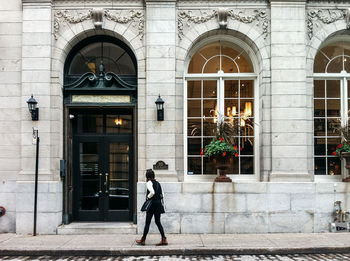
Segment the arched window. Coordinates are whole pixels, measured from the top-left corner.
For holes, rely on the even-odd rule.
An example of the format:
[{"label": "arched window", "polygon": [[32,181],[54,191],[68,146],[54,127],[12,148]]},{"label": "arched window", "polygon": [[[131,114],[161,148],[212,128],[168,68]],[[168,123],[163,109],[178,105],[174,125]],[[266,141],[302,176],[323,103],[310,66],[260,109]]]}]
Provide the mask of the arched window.
[{"label": "arched window", "polygon": [[348,122],[350,75],[350,43],[338,41],[329,44],[321,48],[315,57],[314,70],[314,169],[316,175],[341,175],[341,160],[336,156],[332,155],[337,145],[341,142],[341,138],[337,134],[334,129]]},{"label": "arched window", "polygon": [[101,72],[101,64],[105,73],[111,72],[127,83],[132,84],[136,84],[136,59],[129,47],[124,43],[114,38],[106,36],[96,36],[84,40],[72,49],[67,58],[64,71],[65,77],[65,86],[73,83],[86,73],[92,73],[98,76]]},{"label": "arched window", "polygon": [[185,76],[186,97],[185,102],[186,115],[185,120],[186,132],[185,145],[187,156],[185,162],[185,168],[187,175],[216,175],[217,171],[213,163],[205,156],[200,155],[201,148],[203,148],[212,140],[219,117],[231,122],[239,129],[239,133],[236,137],[236,143],[241,150],[238,158],[234,158],[234,163],[228,174],[234,175],[249,174],[251,175],[255,173],[256,145],[255,134],[257,130],[255,125],[256,117],[255,108],[257,107],[255,100],[256,95],[255,84],[256,75],[251,61],[247,52],[237,45],[230,42],[220,41],[216,41],[199,48],[190,58],[187,72]]}]

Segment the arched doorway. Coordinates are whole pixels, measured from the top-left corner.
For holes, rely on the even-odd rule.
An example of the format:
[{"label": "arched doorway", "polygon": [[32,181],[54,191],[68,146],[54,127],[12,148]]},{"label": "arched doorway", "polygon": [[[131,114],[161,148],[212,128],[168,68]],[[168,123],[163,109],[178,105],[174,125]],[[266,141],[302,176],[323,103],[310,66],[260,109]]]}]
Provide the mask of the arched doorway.
[{"label": "arched doorway", "polygon": [[66,131],[66,157],[68,165],[68,172],[65,189],[65,211],[70,221],[128,221],[133,219],[134,210],[135,162],[136,125],[137,69],[135,56],[127,45],[115,38],[104,36],[94,36],[86,39],[73,48],[68,55],[65,63],[64,74],[64,95]]}]

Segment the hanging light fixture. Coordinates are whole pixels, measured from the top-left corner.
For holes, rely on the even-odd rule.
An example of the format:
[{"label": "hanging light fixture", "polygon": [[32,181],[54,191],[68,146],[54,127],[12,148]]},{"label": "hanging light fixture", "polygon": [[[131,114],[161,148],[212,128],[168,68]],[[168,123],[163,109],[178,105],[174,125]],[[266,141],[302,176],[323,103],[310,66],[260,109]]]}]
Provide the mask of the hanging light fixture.
[{"label": "hanging light fixture", "polygon": [[244,113],[246,117],[248,117],[252,115],[252,103],[250,102],[246,102],[245,105],[245,109]]},{"label": "hanging light fixture", "polygon": [[114,121],[117,126],[119,126],[123,124],[123,122],[122,118],[121,118],[118,116],[117,116]]}]

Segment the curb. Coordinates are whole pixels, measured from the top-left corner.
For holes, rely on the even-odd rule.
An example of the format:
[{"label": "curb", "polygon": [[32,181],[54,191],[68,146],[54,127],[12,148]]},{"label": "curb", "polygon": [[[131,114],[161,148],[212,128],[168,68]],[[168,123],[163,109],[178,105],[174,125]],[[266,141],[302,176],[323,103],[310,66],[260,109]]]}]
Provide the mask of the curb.
[{"label": "curb", "polygon": [[162,249],[147,248],[143,249],[126,248],[111,250],[70,250],[66,249],[46,250],[22,250],[0,249],[0,256],[74,256],[151,256],[186,255],[186,256],[191,255],[277,255],[300,254],[319,254],[342,253],[350,253],[350,247],[329,247],[307,248],[233,248],[178,248],[170,249],[172,248]]}]

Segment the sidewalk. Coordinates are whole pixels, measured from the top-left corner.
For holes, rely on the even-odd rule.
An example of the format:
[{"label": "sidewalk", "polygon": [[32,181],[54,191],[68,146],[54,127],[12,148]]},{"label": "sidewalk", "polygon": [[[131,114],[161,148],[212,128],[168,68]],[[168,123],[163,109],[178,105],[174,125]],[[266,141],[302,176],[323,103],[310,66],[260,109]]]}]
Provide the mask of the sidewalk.
[{"label": "sidewalk", "polygon": [[145,246],[135,245],[135,239],[140,237],[137,235],[116,234],[98,235],[40,235],[35,237],[28,235],[0,234],[0,256],[9,255],[48,255],[52,256],[101,255],[108,256],[131,255],[135,256],[142,255],[192,255],[241,254],[286,254],[327,253],[345,253],[350,252],[350,232],[338,233],[302,234],[185,234],[172,234],[168,235],[169,246],[155,246],[159,241],[161,236],[153,234],[148,237]]}]

